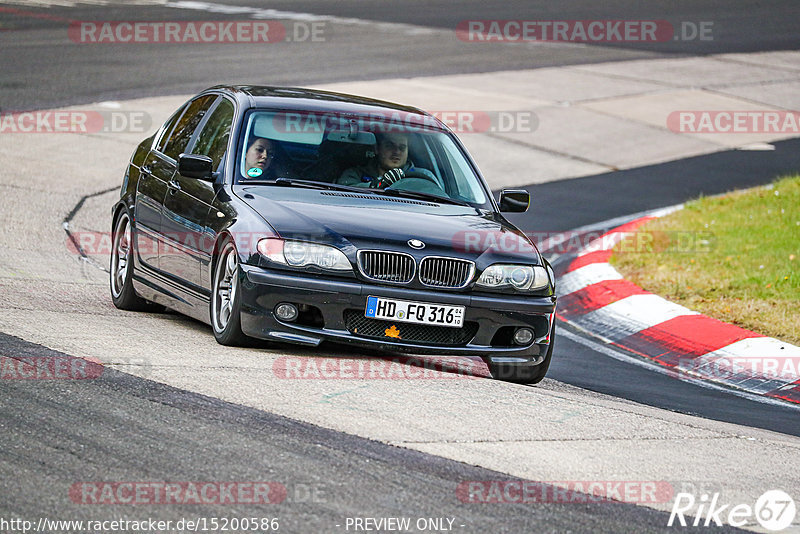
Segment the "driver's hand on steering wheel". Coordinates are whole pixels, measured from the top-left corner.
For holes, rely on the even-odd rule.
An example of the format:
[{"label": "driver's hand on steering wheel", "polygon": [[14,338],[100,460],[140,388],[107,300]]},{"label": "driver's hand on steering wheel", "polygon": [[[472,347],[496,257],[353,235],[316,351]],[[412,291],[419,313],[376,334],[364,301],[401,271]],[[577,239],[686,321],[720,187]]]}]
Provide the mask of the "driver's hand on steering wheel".
[{"label": "driver's hand on steering wheel", "polygon": [[383,175],[372,179],[370,183],[370,188],[378,188],[383,189],[393,184],[404,177],[405,173],[401,168],[395,168],[388,171]]}]

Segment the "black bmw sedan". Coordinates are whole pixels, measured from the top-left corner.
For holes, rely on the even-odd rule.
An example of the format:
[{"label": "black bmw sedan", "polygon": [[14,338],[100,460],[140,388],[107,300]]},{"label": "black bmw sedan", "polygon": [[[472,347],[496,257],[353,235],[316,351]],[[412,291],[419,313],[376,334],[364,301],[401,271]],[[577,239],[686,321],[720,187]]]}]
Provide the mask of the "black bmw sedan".
[{"label": "black bmw sedan", "polygon": [[530,240],[501,214],[527,210],[530,199],[526,191],[503,190],[497,202],[461,142],[441,121],[418,109],[355,96],[302,89],[226,85],[205,90],[177,110],[156,133],[138,145],[127,168],[119,200],[112,208],[113,243],[110,282],[113,303],[122,310],[143,310],[159,304],[210,324],[217,342],[235,346],[250,337],[311,346],[325,341],[400,352],[481,356],[496,379],[536,384],[545,376],[553,352],[555,295],[553,271]]}]

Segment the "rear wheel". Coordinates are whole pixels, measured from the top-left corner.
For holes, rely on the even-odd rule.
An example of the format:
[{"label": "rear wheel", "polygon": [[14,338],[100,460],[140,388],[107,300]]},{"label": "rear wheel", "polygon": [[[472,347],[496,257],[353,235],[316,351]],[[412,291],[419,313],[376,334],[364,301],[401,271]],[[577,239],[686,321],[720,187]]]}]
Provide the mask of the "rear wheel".
[{"label": "rear wheel", "polygon": [[136,293],[132,283],[134,268],[133,259],[134,255],[133,238],[130,216],[127,211],[122,211],[114,225],[113,242],[110,261],[110,285],[112,300],[116,307],[123,310],[136,311],[154,311],[157,306],[140,297]]},{"label": "rear wheel", "polygon": [[543,380],[548,370],[552,356],[555,338],[555,323],[554,323],[546,355],[543,362],[535,366],[503,363],[487,363],[493,378],[509,382],[527,384],[537,384]]},{"label": "rear wheel", "polygon": [[212,287],[210,316],[215,338],[219,344],[236,346],[244,343],[247,339],[241,328],[241,320],[240,316],[241,304],[239,277],[239,259],[235,244],[227,238],[220,247],[219,259],[215,265]]}]

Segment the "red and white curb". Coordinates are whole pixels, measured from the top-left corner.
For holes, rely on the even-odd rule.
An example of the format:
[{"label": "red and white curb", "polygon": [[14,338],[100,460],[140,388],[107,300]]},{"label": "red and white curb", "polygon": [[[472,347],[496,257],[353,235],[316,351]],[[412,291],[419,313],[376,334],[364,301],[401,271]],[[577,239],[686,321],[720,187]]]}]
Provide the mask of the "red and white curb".
[{"label": "red and white curb", "polygon": [[607,343],[637,354],[675,372],[676,376],[710,381],[767,397],[800,403],[800,347],[795,346],[703,315],[646,291],[627,280],[608,263],[613,247],[628,234],[634,231],[649,220],[680,208],[676,207],[634,219],[603,234],[579,250],[575,256],[559,263],[556,268],[558,301],[557,316],[562,320],[598,337]]}]

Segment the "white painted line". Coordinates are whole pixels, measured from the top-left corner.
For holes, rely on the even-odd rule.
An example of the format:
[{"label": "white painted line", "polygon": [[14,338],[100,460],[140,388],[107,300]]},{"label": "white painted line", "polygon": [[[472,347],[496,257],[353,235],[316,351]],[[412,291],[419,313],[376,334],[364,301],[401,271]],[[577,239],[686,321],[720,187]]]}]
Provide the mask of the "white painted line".
[{"label": "white painted line", "polygon": [[759,403],[788,408],[800,412],[800,404],[788,403],[782,400],[770,398],[740,390],[731,386],[721,385],[705,380],[695,379],[680,375],[673,370],[666,368],[647,359],[634,356],[615,349],[609,346],[573,333],[563,328],[559,330],[558,335],[564,337],[595,351],[622,362],[634,365],[690,383],[699,387],[724,392]]},{"label": "white painted line", "polygon": [[454,30],[444,30],[403,23],[384,22],[355,18],[290,11],[244,6],[238,6],[208,2],[181,0],[166,3],[166,7],[181,9],[193,10],[230,15],[239,15],[248,16],[254,19],[274,19],[291,20],[301,22],[326,22],[351,25],[369,26],[380,29],[403,30],[407,35],[433,34],[438,32],[449,31],[455,34]]},{"label": "white painted line", "polygon": [[770,390],[777,389],[800,379],[800,347],[768,337],[757,337],[740,340],[715,351],[702,355],[689,365],[699,375],[719,376],[739,381],[748,380],[767,381],[775,384]]},{"label": "white painted line", "polygon": [[616,245],[633,232],[610,232],[591,242],[582,250],[576,255],[579,257],[598,251],[605,251],[613,249]]},{"label": "white painted line", "polygon": [[39,8],[62,7],[75,7],[82,4],[95,5],[159,5],[164,4],[167,0],[4,0],[1,4],[7,4]]},{"label": "white painted line", "polygon": [[[781,380],[764,378],[749,376],[743,376],[727,379],[717,379],[717,382],[724,383],[728,383],[736,387],[758,394],[766,394],[780,389],[793,382],[786,382]],[[706,375],[698,375],[702,377]]]},{"label": "white painted line", "polygon": [[[451,35],[456,38],[455,28],[436,28],[405,23],[393,22],[385,22],[349,17],[280,10],[274,9],[232,5],[189,0],[166,1],[165,6],[173,8],[195,10],[232,15],[241,15],[260,20],[279,19],[310,23],[315,22],[325,22],[349,25],[368,26],[372,29],[401,32],[408,36],[427,35]],[[540,51],[547,48],[570,49],[579,49],[591,46],[585,43],[571,42],[526,41],[528,42],[506,42],[498,43],[506,46],[523,47],[533,50]]]},{"label": "white painted line", "polygon": [[[684,208],[684,204],[679,204],[675,205],[662,208],[648,212],[645,216],[650,216],[656,218],[662,217],[670,214],[680,210]],[[722,196],[720,195],[713,195],[716,196]],[[723,194],[728,194],[727,192]]]},{"label": "white painted line", "polygon": [[570,272],[564,274],[557,280],[556,287],[557,296],[561,297],[583,289],[590,285],[604,281],[622,279],[622,275],[608,263],[597,263],[587,265]]},{"label": "white painted line", "polygon": [[[680,371],[674,370],[668,373],[683,379],[690,375],[704,385],[713,382],[748,392],[756,397],[793,386],[800,378],[800,348],[772,338],[759,337],[744,339],[697,358],[686,359],[686,366],[679,365]],[[699,314],[656,295],[633,295],[580,316],[565,321],[573,326],[607,343],[613,343],[638,332],[679,316]],[[563,275],[557,287],[557,295],[562,296],[584,289],[589,285],[609,279],[622,279],[621,275],[607,263],[598,263],[585,266]],[[583,250],[579,251],[578,257],[595,251],[612,249],[628,232],[612,231],[593,241]],[[682,204],[648,212],[649,216],[660,217],[683,208]],[[616,223],[624,224],[645,216],[617,219]],[[578,229],[561,235],[575,234]],[[774,403],[783,405],[783,400]]]},{"label": "white painted line", "polygon": [[684,208],[684,203],[674,205],[630,214],[583,226],[552,236],[543,242],[539,248],[542,253],[547,252],[553,248],[568,241],[572,237],[598,230],[609,230],[640,218],[648,216],[659,217],[666,215]]},{"label": "white painted line", "polygon": [[800,358],[800,347],[769,337],[755,337],[740,340],[708,354],[704,356],[716,356],[714,355],[733,357],[768,358]]},{"label": "white painted line", "polygon": [[598,331],[606,339],[615,342],[638,332],[679,316],[699,314],[696,312],[652,294],[639,294],[630,296],[570,320],[582,327],[591,331]]},{"label": "white painted line", "polygon": [[775,151],[775,146],[771,144],[767,143],[752,143],[754,144],[745,145],[738,148],[738,150],[747,151]]},{"label": "white painted line", "polygon": [[[610,231],[599,238],[591,242],[582,250],[577,253],[578,257],[594,252],[611,250],[621,241],[627,236],[633,234],[635,231]],[[630,219],[622,224],[626,224],[646,217],[652,217],[656,218],[664,216],[684,208],[682,203],[678,205],[651,211],[645,214]]]}]

